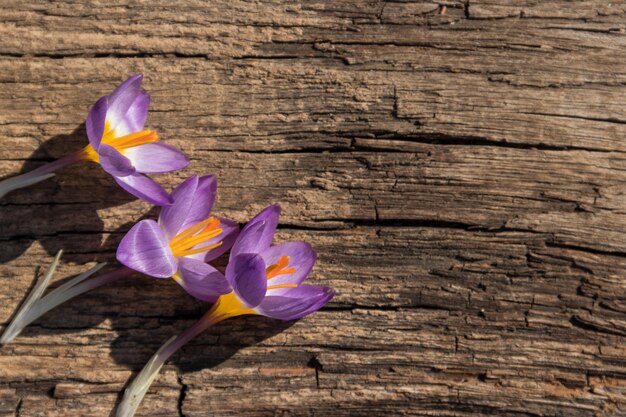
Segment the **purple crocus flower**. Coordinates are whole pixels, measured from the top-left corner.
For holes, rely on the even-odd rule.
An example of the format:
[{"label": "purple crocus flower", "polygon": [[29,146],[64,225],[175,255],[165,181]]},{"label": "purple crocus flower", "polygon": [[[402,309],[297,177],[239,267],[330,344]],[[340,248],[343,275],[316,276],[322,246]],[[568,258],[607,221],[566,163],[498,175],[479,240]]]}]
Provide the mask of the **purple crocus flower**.
[{"label": "purple crocus flower", "polygon": [[150,95],[141,89],[143,74],[137,74],[126,80],[109,95],[99,99],[89,111],[86,121],[86,128],[89,144],[81,150],[22,175],[11,178],[0,183],[0,197],[11,191],[39,182],[51,177],[56,170],[79,161],[92,161],[100,164],[105,171],[112,175],[117,183],[128,192],[152,204],[163,206],[172,203],[168,193],[158,184],[142,174],[171,172],[187,166],[188,158],[176,148],[160,142],[157,133],[149,130],[144,130],[150,99]]},{"label": "purple crocus flower", "polygon": [[117,250],[117,258],[124,266],[91,278],[105,264],[100,264],[44,295],[61,256],[61,250],[42,279],[37,283],[0,338],[0,345],[8,343],[18,336],[25,327],[55,307],[85,292],[130,276],[138,271],[157,278],[171,277],[193,296],[205,301],[214,302],[220,295],[232,292],[231,286],[222,273],[205,263],[218,257],[230,249],[237,236],[239,229],[237,224],[229,220],[209,216],[216,193],[217,186],[214,176],[192,177],[188,178],[172,192],[173,204],[162,208],[158,221],[144,220],[137,223],[122,240]]},{"label": "purple crocus flower", "polygon": [[231,317],[248,314],[257,314],[283,320],[291,320],[303,317],[320,309],[334,296],[335,291],[327,287],[302,284],[312,269],[316,256],[310,245],[304,242],[292,242],[271,246],[281,208],[275,204],[262,211],[245,226],[233,246],[225,277],[234,290],[221,296],[204,317],[177,337],[171,339],[158,350],[140,373],[126,390],[122,401],[117,411],[117,417],[132,417],[152,382],[167,359],[190,340],[214,324]]},{"label": "purple crocus flower", "polygon": [[334,290],[328,287],[302,284],[311,271],[316,259],[316,254],[307,242],[289,242],[275,246],[271,245],[276,229],[280,212],[280,206],[272,205],[263,210],[245,226],[231,251],[229,263],[226,269],[226,278],[234,290],[230,297],[228,309],[233,315],[244,310],[244,314],[258,314],[282,320],[292,320],[300,318],[318,310],[334,296]]},{"label": "purple crocus flower", "polygon": [[162,208],[158,220],[143,220],[134,225],[124,237],[118,247],[117,256],[118,261],[127,267],[156,278],[173,278],[191,295],[201,300],[213,302],[221,295],[231,291],[230,285],[221,273],[206,263],[215,259],[230,249],[238,234],[238,225],[230,220],[209,216],[216,195],[217,183],[214,176],[191,176],[172,192],[173,203]]}]

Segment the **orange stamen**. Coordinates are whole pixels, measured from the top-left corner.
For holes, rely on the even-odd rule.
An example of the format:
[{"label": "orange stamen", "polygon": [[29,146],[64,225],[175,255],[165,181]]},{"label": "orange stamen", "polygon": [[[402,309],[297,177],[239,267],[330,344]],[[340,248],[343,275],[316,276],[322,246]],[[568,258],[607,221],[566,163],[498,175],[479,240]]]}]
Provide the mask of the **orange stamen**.
[{"label": "orange stamen", "polygon": [[143,130],[138,132],[133,133],[123,136],[112,139],[107,144],[114,147],[119,151],[129,148],[159,141],[158,135],[155,131]]},{"label": "orange stamen", "polygon": [[196,249],[183,251],[178,254],[174,253],[175,256],[186,256],[195,254],[209,251],[218,247],[222,245],[223,242],[219,241],[221,242],[216,243],[216,244]]},{"label": "orange stamen", "polygon": [[174,256],[185,256],[208,251],[220,246],[222,242],[196,249],[191,249],[194,247],[216,237],[222,233],[223,229],[219,227],[220,223],[219,219],[211,217],[189,227],[174,237],[170,242],[170,247]]},{"label": "orange stamen", "polygon": [[196,235],[186,239],[183,241],[177,244],[185,247],[190,248],[204,242],[217,236],[222,233],[223,229],[219,228],[213,230],[203,231]]},{"label": "orange stamen", "polygon": [[[126,149],[150,143],[158,142],[159,138],[157,133],[149,130],[145,130],[118,137],[115,136],[115,131],[108,122],[105,122],[104,131],[101,139],[101,143],[112,146],[121,152]],[[83,149],[83,159],[99,163],[99,155],[90,144]]]},{"label": "orange stamen", "polygon": [[281,285],[277,285],[269,286],[268,285],[267,290],[285,288],[295,288],[299,286],[296,284],[279,284]]},{"label": "orange stamen", "polygon": [[215,219],[211,217],[204,220],[189,227],[177,235],[171,240],[170,244],[174,244],[179,241],[189,237],[199,232],[205,228],[207,224],[208,224]]},{"label": "orange stamen", "polygon": [[292,267],[287,269],[289,262],[289,256],[282,256],[277,263],[266,268],[266,275],[268,280],[280,275],[291,274],[296,272],[296,269]]}]

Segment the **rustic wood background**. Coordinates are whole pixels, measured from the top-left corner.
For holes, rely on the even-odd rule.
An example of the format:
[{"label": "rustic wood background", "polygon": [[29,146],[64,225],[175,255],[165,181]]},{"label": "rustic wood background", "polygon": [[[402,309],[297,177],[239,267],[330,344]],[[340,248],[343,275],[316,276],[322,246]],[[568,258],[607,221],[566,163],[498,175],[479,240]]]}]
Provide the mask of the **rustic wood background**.
[{"label": "rustic wood background", "polygon": [[[311,280],[335,287],[339,295],[322,312],[291,324],[253,316],[224,322],[184,348],[166,366],[139,410],[141,416],[626,416],[626,5],[624,1],[443,0],[437,1],[295,1],[225,0],[145,1],[130,5],[122,1],[82,3],[3,0],[0,9],[0,178],[23,171],[85,146],[83,119],[94,101],[132,73],[143,72],[153,103],[147,125],[193,158],[188,170],[156,178],[170,189],[191,173],[216,174],[220,185],[216,212],[243,222],[268,203],[281,202],[284,212],[278,240],[305,239],[314,245],[320,257]],[[11,345],[0,348],[0,415],[5,416],[110,416],[126,384],[162,343],[194,322],[208,307],[191,299],[174,282],[138,276],[85,295],[39,320]],[[97,166],[84,164],[64,170],[55,179],[12,194],[0,202],[0,320],[4,325],[32,286],[39,266],[46,267],[59,247],[67,250],[56,281],[105,260],[115,264],[114,252],[121,237],[135,221],[156,212],[122,192]]]}]

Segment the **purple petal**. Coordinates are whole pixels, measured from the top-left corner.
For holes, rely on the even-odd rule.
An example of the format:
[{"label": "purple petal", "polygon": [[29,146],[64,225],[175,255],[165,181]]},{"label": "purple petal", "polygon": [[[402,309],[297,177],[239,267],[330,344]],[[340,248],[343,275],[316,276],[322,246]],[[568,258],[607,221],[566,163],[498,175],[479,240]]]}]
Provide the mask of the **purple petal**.
[{"label": "purple petal", "polygon": [[85,123],[87,136],[92,147],[97,151],[99,147],[104,131],[108,102],[108,96],[102,97],[93,105],[88,114]]},{"label": "purple petal", "polygon": [[265,229],[267,225],[264,221],[260,221],[253,224],[247,224],[242,231],[233,245],[230,257],[231,260],[241,254],[256,254],[262,251],[259,243],[264,235]]},{"label": "purple petal", "polygon": [[140,91],[139,93],[129,108],[125,116],[124,121],[127,132],[121,134],[127,134],[140,131],[144,129],[145,123],[148,115],[148,111],[150,103],[150,95],[144,91]]},{"label": "purple petal", "polygon": [[116,177],[124,177],[132,174],[136,171],[132,163],[128,158],[121,154],[118,150],[111,146],[103,143],[100,146],[98,150],[99,160],[100,164],[105,171]]},{"label": "purple petal", "polygon": [[279,205],[271,205],[263,210],[252,219],[248,223],[243,229],[233,247],[231,254],[231,259],[238,254],[243,253],[260,253],[269,248],[274,236],[281,210]]},{"label": "purple petal", "polygon": [[162,208],[159,217],[159,223],[164,230],[167,236],[171,239],[184,229],[209,217],[210,211],[214,201],[217,189],[217,183],[214,176],[201,176],[203,177],[192,176],[179,185],[172,193],[173,204]]},{"label": "purple petal", "polygon": [[220,295],[227,294],[232,290],[224,275],[214,268],[204,262],[184,257],[178,257],[180,278],[176,280],[189,294],[201,300],[209,302],[215,302]]},{"label": "purple petal", "polygon": [[230,250],[236,240],[239,233],[239,225],[235,222],[228,219],[223,218],[219,217],[220,222],[220,226],[222,229],[222,233],[216,238],[222,241],[222,245],[208,252],[204,258],[204,262],[208,262],[218,258],[229,250]]},{"label": "purple petal", "polygon": [[[269,284],[270,286],[288,283],[295,284],[300,284],[309,274],[316,260],[316,254],[310,245],[305,242],[290,242],[270,247],[261,253],[265,263],[268,267],[277,263],[282,256],[289,256],[289,261],[288,268],[295,268],[295,273],[280,275],[270,279]],[[273,291],[288,291],[286,290],[271,290],[272,295],[278,295]]]},{"label": "purple petal", "polygon": [[335,295],[335,291],[331,288],[320,286],[302,285],[296,288],[293,288],[279,296],[266,296],[256,310],[260,314],[269,317],[282,320],[294,320],[305,316],[318,310],[326,304]]},{"label": "purple petal", "polygon": [[173,146],[159,142],[154,142],[125,149],[124,153],[131,161],[137,172],[144,173],[162,173],[174,171],[186,167],[189,162],[186,155]]},{"label": "purple petal", "polygon": [[176,260],[171,251],[168,243],[162,231],[156,222],[152,220],[142,220],[131,228],[121,241],[116,254],[118,261],[127,267],[148,275],[159,278],[166,278],[172,276],[177,270],[177,265]]},{"label": "purple petal", "polygon": [[139,91],[141,87],[141,83],[143,79],[143,74],[139,73],[131,76],[119,85],[109,96],[112,102],[117,100],[122,97],[130,91]]},{"label": "purple petal", "polygon": [[136,173],[122,177],[118,177],[114,176],[115,181],[124,189],[131,194],[145,201],[158,206],[166,206],[172,203],[172,200],[168,193],[158,184],[151,179],[141,174]]},{"label": "purple petal", "polygon": [[114,130],[114,136],[119,137],[144,130],[145,122],[147,118],[150,101],[150,95],[144,91],[139,91],[135,99],[128,109],[125,115],[120,119],[113,113],[109,112],[107,117],[108,117],[109,126]]},{"label": "purple petal", "polygon": [[218,258],[230,249],[237,238],[239,231],[239,227],[237,223],[224,218],[218,217],[220,221],[220,228],[222,228],[222,233],[214,238],[207,241],[194,247],[194,249],[208,246],[216,244],[221,241],[221,245],[209,251],[188,256],[190,258],[199,260],[205,262],[209,262]]},{"label": "purple petal", "polygon": [[[119,86],[115,90],[109,97],[109,104],[107,114],[107,119],[112,129],[116,130],[116,136],[122,136],[133,131],[128,131],[130,126],[126,121],[126,116],[131,107],[142,93],[141,88],[141,83],[143,78],[143,74],[136,74],[125,81]],[[138,104],[144,104],[145,99],[138,101]],[[135,114],[134,121],[138,118]]]},{"label": "purple petal", "polygon": [[262,235],[259,239],[257,245],[257,253],[267,248],[271,245],[276,229],[281,211],[281,207],[277,204],[269,206],[256,215],[242,230],[242,234],[246,233],[246,228],[251,227],[255,224],[261,222],[265,224],[265,227]]},{"label": "purple petal", "polygon": [[267,281],[265,271],[265,265],[261,257],[255,254],[245,253],[237,256],[230,261],[226,269],[226,277],[239,299],[245,303],[250,308],[256,307],[263,299],[266,293]]}]

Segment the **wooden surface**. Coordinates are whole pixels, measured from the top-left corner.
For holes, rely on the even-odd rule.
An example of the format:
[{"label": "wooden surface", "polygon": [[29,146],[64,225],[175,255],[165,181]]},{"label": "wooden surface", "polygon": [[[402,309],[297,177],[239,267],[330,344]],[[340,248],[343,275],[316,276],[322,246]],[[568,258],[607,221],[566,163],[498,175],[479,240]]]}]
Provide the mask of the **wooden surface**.
[{"label": "wooden surface", "polygon": [[[305,239],[316,247],[320,259],[310,280],[337,288],[338,295],[323,311],[292,324],[256,317],[227,320],[188,345],[168,363],[150,391],[138,416],[625,416],[626,412],[626,7],[625,1],[508,1],[504,0],[434,1],[199,1],[95,2],[91,4],[4,0],[0,8],[0,178],[82,148],[86,141],[82,123],[90,105],[132,73],[142,72],[153,102],[147,125],[193,158],[188,170],[156,178],[170,189],[191,173],[216,173],[219,183],[218,213],[243,222],[268,203],[280,202],[284,210],[278,240]],[[189,298],[174,282],[138,276],[82,296],[33,324],[14,344],[0,348],[0,416],[110,416],[124,386],[162,343],[194,322],[208,307]],[[132,223],[156,212],[123,192],[96,165],[76,165],[53,179],[0,201],[0,322],[6,323],[31,286],[39,265],[46,267],[59,247],[67,250],[57,280],[105,260],[115,265],[114,250]]]}]

